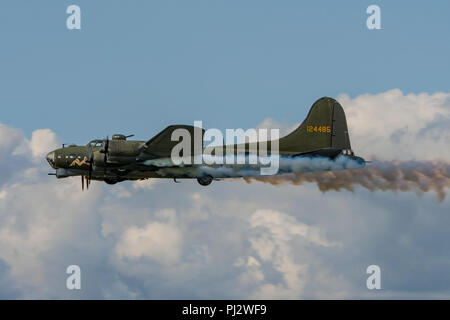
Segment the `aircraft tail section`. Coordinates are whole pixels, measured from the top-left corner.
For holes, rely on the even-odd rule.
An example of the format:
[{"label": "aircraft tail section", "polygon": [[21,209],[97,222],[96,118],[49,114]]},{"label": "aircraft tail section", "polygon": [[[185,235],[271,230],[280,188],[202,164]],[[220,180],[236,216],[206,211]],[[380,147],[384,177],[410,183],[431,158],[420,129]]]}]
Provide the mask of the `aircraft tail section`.
[{"label": "aircraft tail section", "polygon": [[343,150],[351,150],[350,142],[345,114],[343,108],[335,99],[324,97],[315,102],[312,106],[306,118],[300,126],[291,133],[279,140],[279,147],[280,153],[291,154],[312,153],[319,152],[320,155],[331,155],[339,153]]}]

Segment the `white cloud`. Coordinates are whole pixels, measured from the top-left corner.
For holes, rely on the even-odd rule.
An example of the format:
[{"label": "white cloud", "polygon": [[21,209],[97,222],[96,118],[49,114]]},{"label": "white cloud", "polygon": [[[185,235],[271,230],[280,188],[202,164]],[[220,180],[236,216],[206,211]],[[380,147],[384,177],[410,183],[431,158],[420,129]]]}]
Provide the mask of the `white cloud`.
[{"label": "white cloud", "polygon": [[[58,145],[58,137],[48,129],[35,131],[29,140],[20,130],[0,124],[0,268],[2,272],[0,296],[39,298],[354,298],[374,296],[365,287],[367,265],[376,264],[382,266],[383,290],[377,297],[408,297],[411,291],[414,297],[436,296],[449,297],[450,276],[446,272],[450,266],[446,254],[450,249],[448,232],[450,199],[437,203],[432,195],[417,196],[413,193],[370,192],[363,190],[322,193],[313,184],[274,186],[256,183],[248,184],[241,180],[215,182],[207,189],[188,179],[177,185],[168,180],[161,180],[127,183],[111,186],[95,181],[88,192],[81,192],[79,179],[57,179],[46,175],[49,166],[43,161],[36,161]],[[404,95],[397,89],[375,95],[362,95],[352,99],[342,94],[339,99],[347,113],[353,147],[357,153],[366,156],[374,154],[381,158],[405,158],[448,157],[448,101],[449,93]],[[65,289],[65,268],[71,264],[79,264],[87,285],[78,294]],[[383,129],[383,119],[387,119],[388,127]]]},{"label": "white cloud", "polygon": [[[404,94],[400,89],[393,89],[379,94],[364,94],[352,98],[346,94],[339,95],[337,99],[343,107],[346,113],[352,147],[357,154],[367,158],[374,157],[385,160],[421,160],[444,159],[449,158],[450,154],[450,117],[450,93],[437,92],[432,94],[427,93],[411,94]],[[282,137],[298,127],[298,123],[284,125],[271,118],[267,118],[256,127],[269,129],[278,128]]]},{"label": "white cloud", "polygon": [[283,282],[275,284],[262,281],[265,279],[263,271],[260,268],[261,264],[253,257],[249,255],[247,266],[249,270],[245,273],[244,279],[246,282],[249,274],[255,274],[260,283],[250,297],[260,299],[291,299],[302,298],[304,294],[304,287],[310,276],[308,270],[308,263],[304,261],[300,263],[295,259],[294,238],[298,237],[310,244],[327,247],[337,245],[337,243],[329,242],[323,235],[319,228],[307,225],[298,221],[293,217],[281,212],[263,209],[265,210],[258,210],[252,214],[249,221],[251,229],[257,229],[258,233],[250,238],[251,247],[263,262],[271,264],[275,270],[282,274]]},{"label": "white cloud", "polygon": [[132,184],[134,189],[147,189],[149,190],[154,189],[155,185],[158,183],[158,179],[147,179],[145,180],[141,180],[133,181]]},{"label": "white cloud", "polygon": [[269,210],[258,210],[251,216],[250,224],[252,228],[263,227],[268,228],[273,235],[284,242],[289,240],[293,236],[299,235],[309,242],[319,245],[326,246],[333,246],[339,244],[327,241],[318,228],[309,226],[300,222],[296,221],[296,219],[281,212]]},{"label": "white cloud", "polygon": [[182,248],[182,236],[179,229],[175,226],[167,223],[152,222],[142,228],[138,227],[131,227],[125,230],[116,246],[116,252],[119,258],[130,258],[135,259],[143,257],[157,261],[164,264],[172,264],[179,261]]},{"label": "white cloud", "polygon": [[49,265],[46,256],[59,250],[63,245],[69,245],[73,242],[83,245],[97,237],[96,232],[90,233],[96,227],[92,223],[94,218],[89,209],[98,197],[98,190],[91,193],[82,195],[78,185],[75,181],[51,181],[42,182],[25,180],[24,182],[16,182],[2,191],[4,196],[0,199],[0,218],[2,222],[0,226],[0,258],[7,262],[11,268],[10,272],[21,288],[33,287],[42,289],[40,294],[45,295],[48,290],[48,277],[55,266]]},{"label": "white cloud", "polygon": [[387,160],[395,159],[400,160],[420,159],[427,160],[439,158],[444,159],[450,157],[450,130],[450,93],[444,93],[440,92],[432,94],[425,93],[404,95],[398,88],[378,94],[364,94],[351,99],[348,95],[342,94],[337,99],[341,104],[346,112],[352,146],[356,153],[361,154],[364,158],[373,156]]},{"label": "white cloud", "polygon": [[29,160],[25,158],[21,158],[21,155],[26,154],[28,150],[28,142],[25,138],[22,131],[18,129],[10,127],[0,123],[0,165],[2,170],[0,172],[0,180],[1,178],[0,184],[4,182],[5,178],[9,176],[12,171],[16,169],[18,165],[24,165],[24,161],[25,162]]},{"label": "white cloud", "polygon": [[263,122],[258,125],[256,129],[267,129],[268,131],[269,136],[270,134],[270,130],[273,129],[278,129],[279,131],[279,136],[282,137],[290,133],[296,129],[300,124],[300,123],[295,124],[287,126],[288,125],[283,125],[273,119],[269,118],[266,118]]},{"label": "white cloud", "polygon": [[31,139],[29,144],[32,154],[34,158],[39,159],[44,158],[46,154],[50,151],[58,148],[61,144],[59,139],[54,132],[49,129],[39,129],[34,131],[33,131]]},{"label": "white cloud", "polygon": [[17,147],[19,145],[23,142],[24,138],[22,131],[20,130],[0,123],[0,149],[4,151],[1,156],[9,156],[9,155],[14,153],[14,151]]}]

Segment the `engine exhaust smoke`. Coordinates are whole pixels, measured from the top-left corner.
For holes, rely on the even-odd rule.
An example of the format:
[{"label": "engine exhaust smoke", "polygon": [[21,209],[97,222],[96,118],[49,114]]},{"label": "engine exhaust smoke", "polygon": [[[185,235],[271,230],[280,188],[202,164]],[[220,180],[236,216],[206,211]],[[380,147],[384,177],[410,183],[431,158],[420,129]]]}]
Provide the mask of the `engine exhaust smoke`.
[{"label": "engine exhaust smoke", "polygon": [[323,193],[332,190],[338,191],[342,189],[352,191],[357,187],[362,187],[371,191],[414,191],[419,195],[425,192],[434,191],[440,203],[445,199],[448,187],[450,189],[450,163],[442,160],[434,161],[375,161],[368,163],[366,167],[357,169],[340,171],[308,172],[293,172],[286,174],[273,176],[243,177],[247,182],[258,181],[275,185],[280,185],[288,183],[295,185],[301,185],[305,183],[316,183],[318,187]]}]

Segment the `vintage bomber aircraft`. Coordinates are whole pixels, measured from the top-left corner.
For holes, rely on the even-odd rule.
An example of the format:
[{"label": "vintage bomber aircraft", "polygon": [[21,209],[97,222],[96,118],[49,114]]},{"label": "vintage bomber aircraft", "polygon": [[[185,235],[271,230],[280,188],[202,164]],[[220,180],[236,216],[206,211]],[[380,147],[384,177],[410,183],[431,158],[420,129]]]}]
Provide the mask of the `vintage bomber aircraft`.
[{"label": "vintage bomber aircraft", "polygon": [[[148,141],[136,141],[126,140],[130,137],[119,134],[112,135],[112,139],[94,140],[83,146],[70,145],[50,152],[46,157],[49,164],[57,172],[48,174],[61,178],[73,176],[81,176],[82,188],[89,187],[91,180],[103,181],[108,184],[113,184],[127,180],[139,180],[151,178],[171,178],[175,181],[179,178],[196,178],[200,184],[204,186],[208,185],[215,179],[224,177],[194,170],[197,164],[177,166],[169,161],[172,149],[180,141],[172,141],[171,137],[174,130],[181,128],[186,129],[194,136],[194,127],[186,125],[171,125]],[[298,128],[286,136],[278,139],[280,156],[291,157],[302,155],[314,157],[319,156],[333,159],[340,155],[343,155],[364,164],[364,159],[355,156],[351,149],[345,114],[343,109],[337,101],[331,98],[324,97],[316,101],[311,108],[307,117]],[[235,145],[231,147],[237,152],[239,146]],[[248,152],[249,147],[247,142],[244,146]],[[202,128],[200,133],[205,134]],[[270,140],[268,143],[270,151]]]}]

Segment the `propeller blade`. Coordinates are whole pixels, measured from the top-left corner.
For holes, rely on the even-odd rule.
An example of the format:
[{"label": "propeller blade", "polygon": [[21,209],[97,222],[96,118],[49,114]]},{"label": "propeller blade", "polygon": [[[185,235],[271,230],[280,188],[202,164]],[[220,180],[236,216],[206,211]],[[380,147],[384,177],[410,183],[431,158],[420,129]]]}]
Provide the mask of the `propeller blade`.
[{"label": "propeller blade", "polygon": [[103,140],[102,147],[100,152],[105,154],[108,153],[109,149],[109,136],[107,136],[106,139]]},{"label": "propeller blade", "polygon": [[85,176],[81,175],[81,179],[82,191],[84,191],[84,177]]},{"label": "propeller blade", "polygon": [[89,145],[88,153],[89,161],[89,166],[88,175],[86,183],[87,189],[89,188],[90,181],[91,181],[93,166],[94,159],[93,158],[93,152],[92,147],[93,146]]},{"label": "propeller blade", "polygon": [[104,159],[104,176],[106,176],[107,168],[107,158],[109,150],[109,137],[108,135],[104,141],[103,145]]}]

